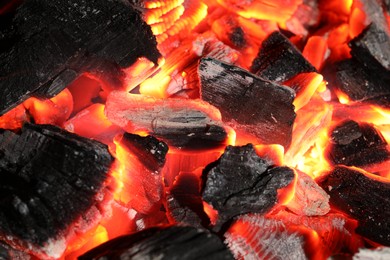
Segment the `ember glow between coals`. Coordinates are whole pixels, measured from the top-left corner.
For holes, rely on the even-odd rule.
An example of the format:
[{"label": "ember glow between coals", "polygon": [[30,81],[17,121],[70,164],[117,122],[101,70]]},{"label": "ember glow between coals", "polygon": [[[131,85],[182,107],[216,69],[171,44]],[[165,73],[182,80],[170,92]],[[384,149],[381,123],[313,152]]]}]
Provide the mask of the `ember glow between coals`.
[{"label": "ember glow between coals", "polygon": [[[109,145],[110,151],[116,159],[112,174],[117,181],[111,217],[105,219],[96,227],[70,243],[62,258],[71,260],[110,239],[150,227],[173,221],[157,208],[167,195],[163,187],[172,185],[179,174],[191,173],[199,177],[204,167],[219,158],[227,145],[241,146],[252,142],[258,155],[279,165],[285,165],[295,170],[295,178],[288,187],[278,190],[278,204],[264,216],[251,218],[247,216],[241,217],[228,229],[227,241],[237,258],[245,258],[246,254],[234,240],[238,237],[243,237],[252,255],[266,253],[267,247],[257,232],[272,236],[272,232],[278,232],[288,239],[298,239],[304,245],[302,253],[312,259],[325,259],[332,255],[342,253],[354,254],[359,247],[363,245],[361,235],[347,233],[356,227],[356,221],[336,210],[324,209],[317,205],[319,214],[306,215],[301,212],[297,194],[303,190],[307,197],[322,196],[318,190],[308,188],[310,180],[300,182],[303,172],[314,180],[332,170],[334,166],[327,157],[332,129],[346,120],[369,123],[380,132],[386,142],[390,143],[390,111],[377,105],[355,101],[328,81],[329,67],[338,61],[351,57],[348,42],[359,35],[372,21],[363,4],[358,0],[339,1],[335,0],[319,1],[286,0],[272,1],[265,0],[251,1],[218,0],[208,1],[180,0],[167,1],[145,0],[142,10],[145,21],[150,25],[158,43],[158,48],[162,55],[158,67],[147,59],[141,58],[126,70],[124,91],[141,94],[140,106],[147,106],[150,101],[154,107],[165,99],[191,99],[200,111],[204,111],[214,120],[221,120],[221,115],[218,110],[200,101],[198,67],[200,58],[210,56],[249,71],[263,41],[275,30],[282,30],[319,72],[305,72],[279,83],[297,90],[294,102],[296,117],[293,128],[291,145],[285,148],[277,144],[263,144],[251,134],[226,126],[227,136],[223,146],[200,150],[192,150],[170,147],[165,165],[161,170],[162,180],[128,149],[120,135],[126,131],[146,137],[151,131],[139,125],[122,125],[113,122],[107,112],[105,103],[111,89],[94,76],[85,74],[57,96],[49,100],[29,99],[0,118],[0,128],[18,130],[25,121],[33,121],[38,124],[53,124],[85,137],[96,139]],[[357,169],[370,178],[384,182],[390,182],[390,160],[385,161]],[[204,211],[210,219],[211,224],[215,224],[219,213],[210,205],[203,201]],[[342,223],[346,226],[335,228],[332,223]],[[84,85],[82,93],[77,89],[79,85]],[[310,216],[317,216],[318,224],[313,220]],[[385,18],[390,21],[388,13],[383,13]],[[371,242],[372,247],[380,245]],[[324,237],[329,240],[324,245]]]}]

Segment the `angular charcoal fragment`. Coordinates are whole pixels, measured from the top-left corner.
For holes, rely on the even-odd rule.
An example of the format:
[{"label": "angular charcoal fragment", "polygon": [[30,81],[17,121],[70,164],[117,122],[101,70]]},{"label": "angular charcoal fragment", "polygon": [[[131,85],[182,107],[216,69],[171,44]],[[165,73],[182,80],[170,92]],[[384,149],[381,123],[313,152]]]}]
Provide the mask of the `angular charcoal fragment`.
[{"label": "angular charcoal fragment", "polygon": [[105,112],[109,120],[115,124],[123,128],[128,132],[145,131],[152,135],[162,139],[174,146],[201,146],[220,145],[225,141],[227,134],[220,119],[220,114],[218,110],[205,102],[194,100],[174,98],[166,99],[160,99],[118,91],[113,91],[109,96],[107,100]]},{"label": "angular charcoal fragment", "polygon": [[384,179],[381,181],[374,175],[370,176],[359,171],[345,166],[337,166],[329,174],[318,180],[319,184],[330,196],[330,200],[331,206],[356,219],[360,223],[355,232],[373,241],[386,246],[390,246],[390,209],[388,206],[390,202],[390,183]]},{"label": "angular charcoal fragment", "polygon": [[349,44],[351,48],[351,55],[357,59],[368,68],[385,69],[387,72],[390,71],[390,37],[387,26],[385,29],[375,23],[371,23],[359,36],[352,40]]},{"label": "angular charcoal fragment", "polygon": [[160,55],[156,47],[157,43],[150,28],[142,19],[141,14],[125,1],[115,0],[111,1],[97,0],[86,1],[70,0],[56,0],[52,1],[38,0],[26,0],[17,11],[12,23],[0,32],[0,42],[13,43],[0,46],[0,94],[3,98],[0,104],[0,115],[4,113],[31,96],[52,97],[58,93],[85,71],[96,74],[112,86],[120,86],[124,77],[121,68],[129,67],[140,57],[145,56],[156,64]]},{"label": "angular charcoal fragment", "polygon": [[149,136],[144,137],[134,134],[124,133],[121,143],[125,145],[134,155],[138,157],[140,161],[144,163],[144,165],[152,171],[156,171],[163,167],[165,163],[165,157],[168,151],[168,146],[164,142],[160,141],[154,137],[149,135]]},{"label": "angular charcoal fragment", "polygon": [[382,134],[371,125],[367,123],[358,123],[351,120],[343,122],[335,127],[331,133],[330,143],[328,146],[328,151],[327,156],[333,164],[341,164],[349,166],[358,166],[362,167],[388,160],[390,157],[390,153],[387,149],[387,143]]},{"label": "angular charcoal fragment", "polygon": [[228,146],[222,156],[215,162],[206,167],[204,171],[204,177],[205,181],[202,193],[203,200],[212,206],[218,213],[218,220],[215,228],[219,229],[221,225],[233,217],[241,214],[250,213],[265,213],[277,203],[277,190],[288,185],[294,178],[294,171],[287,167],[275,167],[271,168],[270,162],[265,161],[257,155],[252,144],[240,147]]},{"label": "angular charcoal fragment", "polygon": [[380,247],[376,249],[373,249],[361,248],[358,253],[357,253],[353,256],[353,260],[373,260],[382,259],[380,260],[390,259],[390,248],[388,247]]},{"label": "angular charcoal fragment", "polygon": [[201,178],[194,173],[190,173],[182,172],[177,177],[172,187],[168,192],[166,196],[167,208],[168,215],[172,219],[177,223],[184,223],[192,226],[199,227],[207,227],[209,224],[209,218],[203,210],[203,203],[201,193]]},{"label": "angular charcoal fragment", "polygon": [[2,196],[0,203],[0,226],[1,240],[45,259],[48,257],[59,258],[65,249],[67,241],[78,232],[82,233],[89,227],[99,221],[109,194],[105,190],[109,191],[109,171],[113,159],[108,151],[107,146],[95,141],[74,135],[54,126],[25,124],[19,135],[3,129],[0,134],[0,192]]},{"label": "angular charcoal fragment", "polygon": [[266,40],[264,40],[257,56],[253,62],[251,68],[251,72],[261,77],[272,81],[281,82],[285,81],[303,72],[316,72],[316,69],[304,58],[299,50],[280,32],[276,31],[269,36]]},{"label": "angular charcoal fragment", "polygon": [[292,128],[295,117],[293,102],[294,98],[294,91],[287,87],[281,86],[262,79],[242,69],[211,58],[205,58],[201,60],[199,67],[199,72],[201,83],[201,98],[220,109],[223,121],[237,130],[246,131],[255,136],[262,142],[268,144],[276,143],[288,147],[291,141]]},{"label": "angular charcoal fragment", "polygon": [[390,89],[388,88],[390,81],[389,73],[379,69],[374,72],[369,68],[362,65],[354,58],[345,60],[337,64],[337,82],[338,88],[354,101],[365,102],[378,105],[386,108],[390,107]]},{"label": "angular charcoal fragment", "polygon": [[105,243],[91,250],[78,258],[79,260],[102,259],[159,259],[163,260],[180,259],[186,260],[193,259],[234,259],[230,252],[220,239],[216,235],[212,234],[205,230],[195,228],[186,226],[171,226],[169,227],[158,227],[152,228],[133,234],[116,238]]}]

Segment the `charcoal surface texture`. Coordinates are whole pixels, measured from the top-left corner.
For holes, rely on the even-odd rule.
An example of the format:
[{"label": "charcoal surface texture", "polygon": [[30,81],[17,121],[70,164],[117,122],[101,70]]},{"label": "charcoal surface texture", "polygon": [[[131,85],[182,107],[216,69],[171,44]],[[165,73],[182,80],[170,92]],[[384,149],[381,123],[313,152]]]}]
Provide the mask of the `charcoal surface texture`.
[{"label": "charcoal surface texture", "polygon": [[211,205],[214,209],[218,211],[218,218],[216,226],[216,230],[224,223],[233,217],[241,214],[250,213],[265,213],[277,203],[277,190],[288,185],[294,178],[294,171],[287,167],[272,167],[271,163],[259,157],[255,151],[253,145],[249,144],[248,145],[239,147],[228,146],[222,156],[215,162],[207,166],[204,171],[204,185],[202,195],[204,201]]},{"label": "charcoal surface texture", "polygon": [[280,32],[276,31],[269,36],[264,40],[257,56],[253,62],[251,68],[250,67],[251,72],[261,77],[272,81],[283,82],[301,73],[308,72],[316,72],[316,69],[303,57],[301,52]]},{"label": "charcoal surface texture", "polygon": [[200,61],[199,70],[199,74],[201,82],[201,98],[218,108],[222,115],[222,120],[233,128],[237,130],[248,132],[256,137],[263,143],[269,144],[276,143],[288,147],[291,142],[292,127],[295,119],[295,115],[293,102],[295,94],[292,89],[276,84],[258,77],[238,67],[210,58],[205,58]]},{"label": "charcoal surface texture", "polygon": [[115,0],[108,1],[102,0],[81,1],[75,0],[27,0],[18,8],[13,18],[8,20],[8,24],[0,26],[0,94],[2,98],[0,104],[0,114],[4,113],[31,96],[44,97],[51,97],[57,94],[80,75],[85,72],[96,75],[112,87],[121,87],[124,74],[121,69],[131,66],[140,57],[145,57],[156,63],[160,55],[156,47],[157,43],[150,28],[142,19],[141,14],[137,11],[127,1]]},{"label": "charcoal surface texture", "polygon": [[166,155],[168,151],[168,145],[154,137],[149,135],[144,137],[135,134],[125,133],[123,136],[121,143],[125,145],[147,168],[152,171],[157,171],[164,166],[165,162]]},{"label": "charcoal surface texture", "polygon": [[199,229],[193,227],[179,226],[172,226],[168,227],[158,227],[152,228],[130,235],[119,237],[109,241],[86,253],[78,258],[79,260],[102,259],[150,259],[173,260],[208,259],[212,260],[217,259],[234,259],[230,252],[219,238],[205,230]]},{"label": "charcoal surface texture", "polygon": [[0,231],[3,240],[5,237],[20,240],[22,245],[45,246],[49,240],[55,240],[65,232],[68,226],[84,214],[93,206],[98,206],[97,195],[104,188],[113,159],[105,145],[93,140],[83,138],[56,127],[48,125],[39,125],[25,124],[19,135],[9,131],[1,130],[0,137],[0,192],[1,196],[0,207]]},{"label": "charcoal surface texture", "polygon": [[175,181],[172,187],[166,196],[167,211],[171,219],[177,223],[182,223],[197,227],[207,227],[210,223],[209,219],[203,209],[203,203],[201,194],[201,190],[200,178],[194,174],[190,173],[182,172],[177,176]]},{"label": "charcoal surface texture", "polygon": [[330,202],[332,206],[360,222],[355,232],[373,241],[381,244],[385,246],[390,246],[390,209],[388,206],[390,202],[390,183],[373,179],[358,171],[344,166],[336,166],[333,171],[319,180],[319,183],[330,196]]},{"label": "charcoal surface texture", "polygon": [[390,158],[390,154],[387,148],[387,143],[382,134],[371,125],[366,123],[358,123],[351,120],[343,122],[335,127],[331,132],[330,137],[330,143],[327,149],[328,149],[327,156],[333,164],[340,164],[350,166],[368,166],[372,164],[383,162]]},{"label": "charcoal surface texture", "polygon": [[390,83],[390,78],[389,73],[382,68],[375,71],[373,69],[374,67],[369,68],[362,64],[356,58],[350,58],[352,59],[345,60],[337,64],[337,70],[336,74],[337,78],[337,87],[351,99],[355,101],[363,102],[378,105],[386,108],[390,107],[390,90],[388,87]]}]

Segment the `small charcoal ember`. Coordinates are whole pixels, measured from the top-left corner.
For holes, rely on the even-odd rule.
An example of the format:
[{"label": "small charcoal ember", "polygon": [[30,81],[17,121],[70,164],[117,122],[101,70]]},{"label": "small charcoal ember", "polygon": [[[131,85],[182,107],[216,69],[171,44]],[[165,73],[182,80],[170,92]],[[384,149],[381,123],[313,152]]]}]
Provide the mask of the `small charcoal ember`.
[{"label": "small charcoal ember", "polygon": [[289,88],[262,79],[238,67],[210,58],[204,58],[200,61],[199,70],[199,74],[201,82],[201,98],[220,109],[223,121],[235,129],[243,131],[252,134],[263,143],[268,144],[276,143],[288,147],[291,141],[291,136],[293,124],[295,117],[293,102],[294,98],[294,91]]},{"label": "small charcoal ember", "polygon": [[167,209],[168,216],[172,219],[174,223],[182,223],[197,227],[206,227],[211,223],[207,215],[203,209],[203,203],[201,193],[201,177],[195,173],[191,173],[181,172],[176,178],[176,179],[172,186],[167,193],[166,197]]},{"label": "small charcoal ember", "polygon": [[111,193],[109,172],[113,159],[106,146],[96,141],[80,137],[53,126],[25,124],[19,135],[3,129],[0,135],[0,159],[1,181],[0,190],[2,197],[0,204],[0,226],[1,240],[11,245],[44,259],[60,257],[66,248],[68,240],[78,233],[82,234],[97,223],[105,213],[105,208]]},{"label": "small charcoal ember", "polygon": [[225,234],[226,242],[236,259],[293,259],[302,260],[307,259],[304,248],[305,238],[297,233],[288,230],[281,221],[277,220],[268,219],[258,215],[246,215],[240,217],[229,229]]},{"label": "small charcoal ember", "polygon": [[205,230],[186,226],[171,226],[169,227],[158,227],[147,229],[137,233],[116,238],[105,243],[91,250],[78,258],[79,260],[102,259],[163,259],[161,260],[180,259],[186,260],[193,259],[234,259],[230,252],[220,239],[215,235]]},{"label": "small charcoal ember", "polygon": [[285,187],[294,179],[294,171],[287,167],[272,167],[271,163],[259,157],[256,153],[252,144],[239,147],[228,146],[219,160],[207,166],[204,171],[204,179],[205,181],[202,193],[203,200],[210,205],[213,209],[218,211],[218,218],[214,229],[219,230],[223,224],[235,216],[247,213],[265,213],[271,209],[277,202],[277,193],[278,189]]},{"label": "small charcoal ember", "polygon": [[387,143],[382,135],[374,126],[367,123],[359,123],[349,120],[341,123],[332,130],[330,134],[330,144],[328,145],[326,154],[331,163],[335,165],[337,164],[341,164],[349,166],[358,166],[360,167],[369,166],[376,163],[384,162],[390,158],[390,153],[387,148]]},{"label": "small charcoal ember", "polygon": [[337,85],[339,89],[354,101],[365,102],[374,104],[389,108],[390,106],[390,91],[388,87],[390,83],[390,78],[388,78],[388,72],[384,72],[383,70],[376,70],[375,72],[360,64],[356,59],[352,58],[352,59],[345,60],[337,64]]},{"label": "small charcoal ember", "polygon": [[94,0],[90,1],[62,0],[47,1],[43,0],[26,0],[18,9],[12,22],[8,26],[3,25],[0,35],[0,94],[3,98],[0,104],[0,114],[3,114],[31,96],[36,96],[48,98],[57,94],[84,72],[95,74],[111,86],[120,87],[124,78],[124,72],[120,69],[129,67],[140,57],[146,57],[156,64],[160,55],[157,49],[157,44],[150,28],[142,19],[141,14],[125,1],[116,0],[112,1]]},{"label": "small charcoal ember", "polygon": [[332,207],[339,210],[355,219],[360,223],[355,232],[373,241],[386,246],[390,246],[390,210],[388,206],[390,202],[390,184],[388,180],[382,179],[374,175],[363,173],[355,169],[349,168],[345,166],[337,166],[329,174],[318,180],[319,184],[330,196],[330,202]]},{"label": "small charcoal ember", "polygon": [[312,216],[323,215],[327,214],[330,210],[329,199],[329,195],[309,176],[303,172],[297,171],[297,183],[294,190],[294,198],[285,206],[291,211],[298,215]]},{"label": "small charcoal ember", "polygon": [[145,131],[154,136],[161,138],[171,145],[180,147],[220,145],[226,140],[227,134],[220,119],[220,114],[218,110],[205,102],[199,100],[181,99],[177,98],[163,99],[156,99],[149,97],[117,91],[113,91],[109,96],[107,100],[105,112],[109,120],[129,132]]},{"label": "small charcoal ember", "polygon": [[306,72],[316,72],[316,69],[303,57],[301,52],[280,32],[276,31],[269,36],[266,40],[264,40],[257,56],[253,62],[251,68],[251,72],[263,78],[280,83],[290,79],[298,74]]},{"label": "small charcoal ember", "polygon": [[120,202],[142,214],[149,214],[159,209],[161,205],[161,200],[163,197],[163,179],[161,174],[161,170],[165,163],[165,157],[168,151],[168,146],[163,142],[151,136],[144,137],[137,135],[125,133],[114,138],[114,143],[116,144],[115,155],[123,167],[121,180],[124,187],[121,191],[117,191]]}]

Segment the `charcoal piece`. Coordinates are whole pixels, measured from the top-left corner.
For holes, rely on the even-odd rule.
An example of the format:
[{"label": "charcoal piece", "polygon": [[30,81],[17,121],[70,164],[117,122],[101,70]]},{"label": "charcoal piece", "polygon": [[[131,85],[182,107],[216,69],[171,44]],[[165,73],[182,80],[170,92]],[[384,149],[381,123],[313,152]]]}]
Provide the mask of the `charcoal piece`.
[{"label": "charcoal piece", "polygon": [[205,181],[202,193],[203,200],[212,206],[218,213],[218,219],[215,228],[217,230],[227,221],[233,217],[241,214],[250,213],[265,213],[277,203],[277,190],[288,185],[294,179],[294,171],[287,167],[274,167],[267,161],[259,157],[256,153],[252,144],[239,147],[228,146],[219,160],[207,166],[204,171],[204,177]]},{"label": "charcoal piece", "polygon": [[56,0],[52,1],[38,0],[26,0],[18,9],[12,21],[0,33],[0,43],[8,43],[0,46],[0,94],[3,98],[0,104],[0,114],[3,114],[31,96],[51,97],[57,94],[85,71],[96,75],[113,87],[120,87],[125,76],[121,69],[129,67],[140,57],[145,57],[156,63],[160,55],[156,47],[157,43],[150,28],[142,19],[141,14],[125,1],[117,0],[110,1],[98,0],[87,1],[69,0]]},{"label": "charcoal piece", "polygon": [[352,40],[349,44],[351,48],[351,55],[357,59],[368,68],[375,70],[384,70],[388,73],[390,70],[390,36],[387,26],[386,24],[386,29],[375,23],[371,23],[362,33]]},{"label": "charcoal piece", "polygon": [[125,145],[149,170],[153,171],[157,171],[163,167],[165,163],[165,158],[168,151],[168,146],[163,142],[150,135],[144,137],[134,134],[125,133],[121,141],[121,144]]},{"label": "charcoal piece", "polygon": [[390,246],[390,209],[388,206],[390,202],[390,183],[387,181],[381,181],[367,175],[354,169],[343,166],[337,166],[329,174],[318,180],[319,184],[330,196],[330,200],[331,206],[355,219],[360,223],[355,232],[373,241],[386,246]]},{"label": "charcoal piece", "polygon": [[210,223],[207,215],[203,210],[203,204],[200,187],[200,177],[195,175],[194,173],[189,173],[181,172],[177,177],[172,187],[166,196],[167,206],[167,212],[171,219],[177,223],[182,223],[197,227],[207,227]]},{"label": "charcoal piece", "polygon": [[232,28],[232,29],[228,36],[229,39],[234,46],[235,47],[239,49],[245,47],[247,43],[245,36],[245,34],[242,28],[237,26],[238,27]]},{"label": "charcoal piece", "polygon": [[221,112],[223,121],[235,129],[247,132],[253,135],[263,143],[268,144],[280,144],[287,148],[291,142],[292,127],[295,117],[293,101],[295,96],[294,91],[287,87],[282,86],[260,78],[242,69],[211,58],[204,58],[200,61],[199,72],[201,83],[201,98],[218,108]]},{"label": "charcoal piece", "polygon": [[101,259],[158,259],[165,260],[181,259],[185,260],[196,259],[234,259],[230,252],[220,239],[215,235],[205,230],[187,226],[171,226],[169,227],[156,227],[141,231],[137,233],[116,238],[109,241],[91,250],[78,258],[80,260]]},{"label": "charcoal piece", "polygon": [[372,260],[381,259],[385,260],[386,259],[390,259],[390,248],[388,247],[381,247],[374,249],[364,248],[360,248],[358,252],[353,256],[353,260]]},{"label": "charcoal piece", "polygon": [[[1,240],[10,241],[12,245],[18,245],[38,256],[56,258],[60,256],[65,249],[69,226],[82,219],[86,220],[90,219],[89,209],[98,208],[104,197],[103,191],[107,188],[108,173],[113,159],[106,146],[96,141],[80,137],[54,126],[25,124],[19,135],[7,130],[2,130],[0,134],[0,191],[2,198],[0,202],[0,226]],[[99,217],[94,215],[92,221]],[[76,227],[71,234],[78,229]],[[83,225],[88,223],[79,223]]]},{"label": "charcoal piece", "polygon": [[301,52],[280,32],[276,31],[269,35],[267,39],[264,40],[257,56],[254,60],[250,69],[251,72],[263,78],[280,83],[290,79],[298,74],[306,72],[316,72],[316,69],[303,57]]},{"label": "charcoal piece", "polygon": [[33,258],[28,254],[22,251],[17,250],[11,247],[6,244],[2,243],[0,243],[0,259],[3,260],[13,259],[18,260],[29,260]]},{"label": "charcoal piece", "polygon": [[337,64],[337,87],[352,100],[362,102],[378,105],[386,108],[390,108],[390,89],[388,88],[390,81],[389,73],[385,72],[382,70],[378,70],[374,72],[358,62],[355,58],[345,60]]},{"label": "charcoal piece", "polygon": [[356,166],[360,167],[367,166],[377,163],[384,162],[390,158],[390,153],[387,149],[387,142],[379,131],[375,129],[375,127],[367,123],[358,123],[351,120],[343,122],[335,127],[330,134],[330,143],[327,149],[327,156],[332,164],[340,164],[350,166]]},{"label": "charcoal piece", "polygon": [[140,95],[127,93],[123,91],[113,91],[108,97],[105,110],[108,119],[128,132],[144,131],[165,141],[170,145],[181,147],[199,147],[203,148],[213,146],[219,146],[225,142],[227,134],[220,119],[220,115],[217,109],[204,101],[177,98],[163,99],[157,99]]}]

